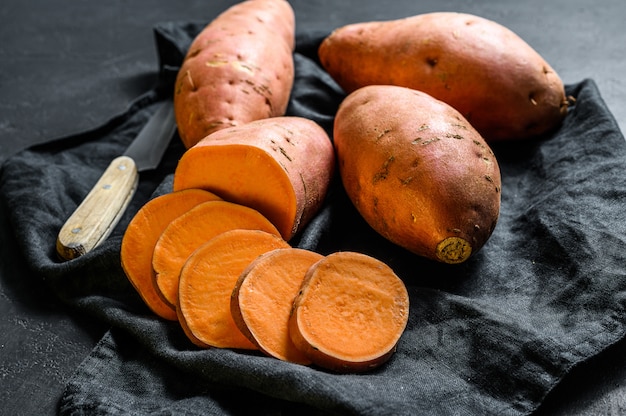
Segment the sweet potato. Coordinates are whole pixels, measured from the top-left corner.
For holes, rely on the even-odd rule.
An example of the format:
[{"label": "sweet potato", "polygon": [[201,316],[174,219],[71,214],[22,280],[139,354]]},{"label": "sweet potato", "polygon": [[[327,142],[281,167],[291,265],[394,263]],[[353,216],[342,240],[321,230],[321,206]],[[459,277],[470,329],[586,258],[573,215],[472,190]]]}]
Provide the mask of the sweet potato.
[{"label": "sweet potato", "polygon": [[254,259],[265,252],[290,246],[281,238],[265,231],[237,229],[223,233],[209,240],[192,254],[181,270],[178,305],[177,309],[180,323],[191,341],[201,347],[209,347],[247,349],[256,349],[255,345],[240,332],[231,315],[230,299],[239,275]]},{"label": "sweet potato", "polygon": [[334,127],[334,140],[341,179],[348,195],[359,212],[372,228],[391,241],[421,256],[447,263],[462,263],[481,248],[491,235],[496,225],[500,210],[501,178],[498,162],[490,147],[464,117],[452,107],[422,92],[399,86],[380,85],[364,87],[353,92],[342,102],[337,112]]},{"label": "sweet potato", "polygon": [[408,321],[409,309],[409,299],[407,290],[401,279],[384,263],[372,257],[357,252],[337,252],[328,255],[313,265],[307,272],[299,294],[294,301],[293,309],[289,322],[290,335],[295,345],[320,367],[340,372],[359,372],[369,370],[381,365],[391,357]]},{"label": "sweet potato", "polygon": [[538,52],[511,30],[491,20],[463,13],[436,12],[417,15],[397,20],[357,23],[338,28],[323,41],[318,51],[323,66],[345,91],[349,93],[362,86],[378,84],[390,84],[421,90],[453,106],[472,124],[487,141],[510,140],[539,136],[557,129],[567,112],[568,104],[561,78]]},{"label": "sweet potato", "polygon": [[323,128],[307,118],[283,116],[254,121],[244,125],[220,130],[208,136],[183,154],[174,173],[173,189],[201,188],[213,192],[228,201],[251,207],[259,211],[277,227],[284,239],[288,241],[309,221],[322,205],[334,170],[335,158],[332,143]]},{"label": "sweet potato", "polygon": [[295,16],[290,4],[284,0],[249,0],[234,5],[219,15],[200,32],[192,43],[177,75],[174,94],[174,109],[179,132],[184,145],[188,148],[209,134],[220,129],[264,118],[283,115],[286,110],[294,78],[293,52],[295,43]]},{"label": "sweet potato", "polygon": [[312,251],[296,248],[282,248],[263,254],[253,261],[241,274],[235,285],[231,298],[231,314],[240,331],[265,354],[282,360],[306,365],[310,364],[310,360],[292,342],[289,333],[289,320],[294,300],[300,289],[307,271],[313,264],[322,259],[323,255]]},{"label": "sweet potato", "polygon": [[152,260],[152,264],[154,271],[154,282],[157,292],[168,305],[175,308],[177,303],[179,278],[180,271],[190,255],[200,246],[208,240],[224,232],[234,229],[250,229],[261,230],[279,236],[279,232],[268,220],[255,210],[244,206],[225,201],[209,201],[197,205],[184,214],[171,221],[163,231],[155,244]]},{"label": "sweet potato", "polygon": [[198,189],[189,189],[183,191],[164,194],[149,201],[139,209],[127,227],[122,240],[120,254],[122,267],[127,277],[147,306],[157,315],[168,320],[177,320],[176,310],[161,298],[157,292],[153,283],[153,275],[152,260],[154,248],[159,237],[169,223],[195,206],[203,202],[221,199],[210,192]]}]

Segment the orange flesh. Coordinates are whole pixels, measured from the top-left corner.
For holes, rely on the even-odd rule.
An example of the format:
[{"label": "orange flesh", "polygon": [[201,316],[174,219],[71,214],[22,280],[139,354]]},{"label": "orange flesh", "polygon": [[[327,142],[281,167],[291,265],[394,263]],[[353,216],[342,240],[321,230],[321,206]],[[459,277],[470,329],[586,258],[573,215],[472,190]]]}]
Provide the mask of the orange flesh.
[{"label": "orange flesh", "polygon": [[310,364],[310,359],[294,346],[289,335],[288,325],[294,299],[299,291],[307,271],[312,265],[324,257],[320,254],[306,250],[295,248],[285,248],[266,253],[255,260],[241,275],[234,291],[231,306],[232,313],[243,332],[266,354],[282,360],[306,365]]},{"label": "orange flesh", "polygon": [[188,257],[199,247],[207,241],[223,232],[235,229],[257,229],[279,236],[279,232],[268,220],[255,210],[238,204],[224,201],[210,201],[198,205],[174,220],[167,226],[159,238],[155,246],[152,259],[152,265],[155,273],[154,282],[157,291],[165,302],[175,309],[178,297],[178,285],[180,271]]},{"label": "orange flesh", "polygon": [[245,230],[239,229],[223,233],[205,243],[187,261],[180,274],[180,281],[178,311],[179,320],[190,340],[201,347],[209,347],[247,349],[256,349],[255,345],[242,334],[235,323],[231,314],[230,303],[231,295],[240,274],[255,258],[264,253],[279,248],[289,247],[285,241],[276,235],[256,230]]},{"label": "orange flesh", "polygon": [[223,199],[253,208],[261,213],[274,224],[287,241],[291,236],[296,216],[296,196],[291,182],[284,168],[266,151],[253,145],[208,143],[206,145],[194,147],[185,152],[178,164],[174,178],[174,189],[202,188],[220,195]]},{"label": "orange flesh", "polygon": [[203,202],[221,199],[215,195],[207,191],[196,189],[190,189],[184,191],[165,194],[148,201],[135,215],[127,227],[122,240],[120,256],[123,269],[129,280],[149,308],[157,315],[168,320],[177,320],[176,310],[159,296],[153,283],[152,254],[157,241],[163,231],[169,223],[195,206]]},{"label": "orange flesh", "polygon": [[378,365],[385,361],[393,350],[403,332],[408,320],[409,302],[407,290],[403,283],[388,266],[378,260],[362,254],[349,252],[332,253],[314,265],[307,274],[301,293],[296,301],[290,327],[292,338],[298,347],[308,352],[316,364],[337,370],[365,370]]}]

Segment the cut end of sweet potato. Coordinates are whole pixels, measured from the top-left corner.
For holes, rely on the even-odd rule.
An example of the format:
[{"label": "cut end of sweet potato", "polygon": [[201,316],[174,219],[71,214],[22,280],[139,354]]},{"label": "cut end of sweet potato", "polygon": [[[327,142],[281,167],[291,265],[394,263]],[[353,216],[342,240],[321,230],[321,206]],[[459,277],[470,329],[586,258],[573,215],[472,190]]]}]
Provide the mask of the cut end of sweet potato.
[{"label": "cut end of sweet potato", "polygon": [[439,243],[436,248],[436,257],[442,262],[450,264],[457,264],[465,261],[472,255],[472,245],[466,240],[459,237],[448,237]]},{"label": "cut end of sweet potato", "polygon": [[208,141],[206,145],[193,147],[186,152],[178,163],[174,178],[174,189],[202,188],[218,194],[225,200],[251,207],[260,212],[274,224],[285,239],[291,237],[296,211],[296,197],[289,177],[282,166],[266,151],[253,145],[237,144],[221,144],[217,142]]},{"label": "cut end of sweet potato", "polygon": [[222,233],[209,240],[191,255],[180,272],[177,313],[182,327],[192,342],[202,347],[245,349],[258,349],[240,330],[233,319],[230,305],[232,292],[241,273],[253,260],[262,254],[276,249],[290,247],[287,243],[277,235],[258,230],[237,229]]},{"label": "cut end of sweet potato", "polygon": [[317,213],[324,201],[334,171],[335,161],[334,149],[327,133],[318,123],[302,117],[284,116],[254,121],[239,126],[223,129],[207,136],[186,152],[180,160],[175,172],[173,186],[175,190],[194,188],[206,189],[219,195],[226,200],[256,209],[270,220],[279,230],[287,242]]},{"label": "cut end of sweet potato", "polygon": [[239,277],[231,298],[231,312],[238,327],[265,354],[281,360],[306,365],[311,364],[311,360],[294,345],[289,334],[289,320],[294,300],[299,291],[307,271],[315,263],[323,258],[322,254],[298,248],[281,248],[261,255],[250,264]]},{"label": "cut end of sweet potato", "polygon": [[374,258],[363,254],[351,252],[337,252],[327,256],[313,265],[308,271],[300,292],[295,301],[289,323],[290,335],[295,345],[320,367],[339,372],[362,372],[378,367],[392,356],[408,321],[409,299],[406,287],[389,266]]}]

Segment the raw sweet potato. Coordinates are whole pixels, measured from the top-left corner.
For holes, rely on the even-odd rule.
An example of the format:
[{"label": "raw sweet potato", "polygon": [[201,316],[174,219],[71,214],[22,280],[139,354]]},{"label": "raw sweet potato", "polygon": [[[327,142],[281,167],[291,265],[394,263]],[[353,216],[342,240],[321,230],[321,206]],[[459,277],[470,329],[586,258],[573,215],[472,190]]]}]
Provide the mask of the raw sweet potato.
[{"label": "raw sweet potato", "polygon": [[511,30],[491,20],[463,13],[437,12],[417,15],[397,20],[357,23],[338,28],[323,41],[318,51],[323,67],[349,93],[362,86],[377,84],[391,84],[421,90],[453,106],[475,127],[487,141],[519,139],[538,136],[558,128],[567,112],[568,104],[561,78],[538,52]]},{"label": "raw sweet potato", "polygon": [[238,278],[245,268],[257,257],[266,252],[290,246],[281,238],[265,231],[237,229],[223,233],[209,240],[192,254],[181,270],[178,305],[177,309],[180,323],[191,341],[201,347],[211,347],[245,349],[256,349],[255,345],[240,332],[231,315],[230,302],[231,296]]},{"label": "raw sweet potato", "polygon": [[313,264],[322,259],[323,255],[312,251],[296,248],[284,248],[271,251],[258,257],[239,276],[231,297],[231,313],[236,324],[243,334],[263,352],[268,355],[282,360],[306,365],[310,364],[310,360],[292,342],[289,333],[289,320],[294,300],[300,289],[307,271]]},{"label": "raw sweet potato", "polygon": [[220,130],[208,136],[183,154],[175,171],[173,188],[177,190],[192,188],[206,189],[229,201],[254,208],[270,220],[278,229],[285,240],[289,241],[294,234],[309,221],[322,205],[334,170],[335,158],[332,143],[323,128],[307,118],[283,116],[254,121],[244,125]]},{"label": "raw sweet potato", "polygon": [[170,222],[200,203],[221,199],[210,192],[198,189],[189,189],[183,191],[164,194],[149,201],[139,209],[127,227],[122,240],[120,254],[122,267],[129,280],[148,307],[157,315],[165,319],[172,320],[177,320],[175,308],[165,302],[157,292],[153,283],[153,271],[152,264],[153,250],[160,235]]},{"label": "raw sweet potato", "polygon": [[175,115],[181,139],[187,149],[211,133],[220,129],[264,118],[283,115],[286,110],[294,78],[293,52],[295,43],[295,16],[290,4],[284,0],[249,0],[234,5],[215,18],[192,42],[175,80],[174,103]]},{"label": "raw sweet potato", "polygon": [[337,252],[329,255],[314,264],[307,272],[299,294],[295,299],[289,323],[290,335],[295,345],[315,363],[321,367],[340,372],[361,372],[380,366],[391,357],[408,321],[409,309],[409,299],[407,290],[404,284],[391,268],[375,258],[357,252]]},{"label": "raw sweet potato", "polygon": [[224,201],[209,201],[197,205],[184,214],[171,221],[163,231],[155,244],[152,260],[152,264],[154,271],[154,282],[157,292],[168,305],[175,308],[177,303],[179,276],[181,269],[188,258],[196,249],[208,240],[224,232],[234,229],[250,229],[261,230],[279,236],[280,234],[268,220],[255,210],[244,206]]},{"label": "raw sweet potato", "polygon": [[461,263],[481,248],[491,235],[496,225],[500,209],[501,177],[498,162],[490,147],[464,117],[449,105],[422,92],[399,86],[382,85],[364,87],[353,92],[342,102],[335,117],[334,140],[341,178],[347,193],[357,209],[372,228],[391,241],[419,255],[446,263]]}]

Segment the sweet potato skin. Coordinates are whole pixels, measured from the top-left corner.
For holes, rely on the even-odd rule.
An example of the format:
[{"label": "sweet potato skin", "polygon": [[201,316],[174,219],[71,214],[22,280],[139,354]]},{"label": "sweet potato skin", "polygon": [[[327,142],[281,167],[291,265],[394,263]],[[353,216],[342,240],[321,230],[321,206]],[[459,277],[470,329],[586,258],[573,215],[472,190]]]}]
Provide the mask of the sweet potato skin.
[{"label": "sweet potato skin", "polygon": [[350,94],[339,107],[334,124],[334,141],[341,179],[348,195],[364,219],[382,236],[416,254],[445,263],[462,263],[483,246],[495,228],[500,212],[501,177],[497,160],[491,149],[474,128],[452,107],[422,92],[403,87],[387,85],[363,87]]},{"label": "sweet potato skin", "polygon": [[295,16],[290,4],[284,0],[247,0],[231,7],[215,18],[193,41],[177,75],[174,94],[174,109],[180,136],[187,149],[209,134],[220,129],[263,118],[285,114],[293,82],[294,74],[293,51],[295,43]]},{"label": "sweet potato skin", "polygon": [[309,119],[291,116],[281,116],[253,121],[247,124],[217,131],[187,150],[180,160],[174,174],[173,189],[178,190],[193,188],[209,190],[226,200],[250,207],[260,212],[276,226],[285,240],[289,241],[319,210],[323,203],[335,169],[335,155],[331,140],[321,126]]},{"label": "sweet potato skin", "polygon": [[403,86],[423,91],[453,106],[471,123],[488,142],[536,137],[557,129],[567,113],[568,104],[562,81],[555,71],[537,51],[511,30],[493,21],[471,14],[448,12],[434,12],[388,21],[357,23],[338,28],[321,43],[318,53],[323,66],[334,79],[349,93],[364,85],[385,84]]}]

